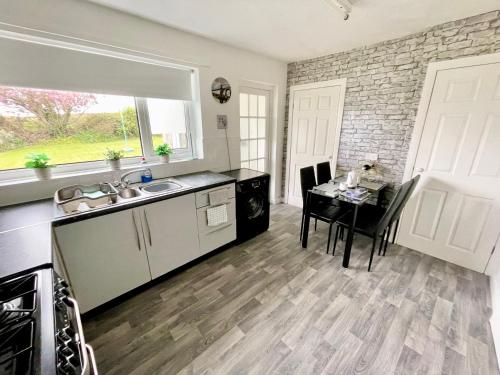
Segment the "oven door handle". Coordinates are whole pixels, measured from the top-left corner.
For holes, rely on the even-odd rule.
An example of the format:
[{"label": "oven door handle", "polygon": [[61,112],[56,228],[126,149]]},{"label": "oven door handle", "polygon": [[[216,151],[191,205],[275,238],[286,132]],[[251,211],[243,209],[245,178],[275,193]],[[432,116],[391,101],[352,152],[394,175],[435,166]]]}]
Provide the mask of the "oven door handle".
[{"label": "oven door handle", "polygon": [[98,375],[98,373],[96,361],[93,349],[89,344],[86,344],[86,347],[90,358],[91,370],[90,375]]},{"label": "oven door handle", "polygon": [[89,373],[87,371],[88,365],[88,356],[84,337],[83,332],[83,328],[81,320],[79,307],[77,301],[71,297],[67,297],[67,299],[75,310],[76,320],[78,331],[78,336],[82,357],[82,369],[81,373],[85,375]]}]

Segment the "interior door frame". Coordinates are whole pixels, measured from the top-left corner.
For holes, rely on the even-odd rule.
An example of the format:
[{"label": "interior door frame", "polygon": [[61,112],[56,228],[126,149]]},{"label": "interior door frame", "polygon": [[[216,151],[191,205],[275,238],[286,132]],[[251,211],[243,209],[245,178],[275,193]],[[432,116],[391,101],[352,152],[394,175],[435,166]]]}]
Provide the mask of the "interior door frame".
[{"label": "interior door frame", "polygon": [[419,149],[429,108],[436,79],[438,72],[443,70],[460,68],[497,63],[500,63],[500,53],[488,54],[483,55],[429,63],[419,104],[411,139],[403,177],[403,182],[412,178]]},{"label": "interior door frame", "polygon": [[287,131],[287,152],[285,186],[284,202],[288,203],[290,180],[291,144],[292,139],[293,109],[294,101],[296,92],[303,90],[322,88],[336,86],[340,86],[339,107],[337,117],[337,127],[335,137],[334,148],[331,163],[333,164],[334,168],[332,172],[332,176],[335,176],[337,162],[344,109],[345,95],[347,83],[347,78],[342,78],[333,80],[290,86],[289,93],[289,98],[288,102],[289,106],[288,112]]}]

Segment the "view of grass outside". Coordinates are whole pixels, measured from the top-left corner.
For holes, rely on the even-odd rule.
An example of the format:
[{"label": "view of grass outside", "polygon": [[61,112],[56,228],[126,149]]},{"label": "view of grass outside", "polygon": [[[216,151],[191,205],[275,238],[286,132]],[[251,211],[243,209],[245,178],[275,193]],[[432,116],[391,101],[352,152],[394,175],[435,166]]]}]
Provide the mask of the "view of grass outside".
[{"label": "view of grass outside", "polygon": [[0,87],[0,170],[24,168],[25,158],[31,153],[45,152],[50,158],[50,164],[61,164],[102,160],[106,149],[122,150],[126,157],[142,156],[142,152],[134,98],[120,96],[77,93],[57,91],[6,87]]}]

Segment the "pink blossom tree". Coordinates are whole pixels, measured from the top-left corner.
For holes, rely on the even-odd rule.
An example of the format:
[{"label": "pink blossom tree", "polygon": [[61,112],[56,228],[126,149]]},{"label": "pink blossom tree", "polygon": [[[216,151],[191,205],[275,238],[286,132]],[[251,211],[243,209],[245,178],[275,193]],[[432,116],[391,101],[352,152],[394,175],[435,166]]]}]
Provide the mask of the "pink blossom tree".
[{"label": "pink blossom tree", "polygon": [[96,102],[95,96],[91,94],[71,92],[66,92],[50,90],[42,90],[25,88],[9,87],[0,87],[0,104],[5,106],[19,113],[27,115],[34,115],[41,123],[47,127],[49,134],[53,137],[59,137],[67,135],[70,118],[73,113],[80,113]]}]

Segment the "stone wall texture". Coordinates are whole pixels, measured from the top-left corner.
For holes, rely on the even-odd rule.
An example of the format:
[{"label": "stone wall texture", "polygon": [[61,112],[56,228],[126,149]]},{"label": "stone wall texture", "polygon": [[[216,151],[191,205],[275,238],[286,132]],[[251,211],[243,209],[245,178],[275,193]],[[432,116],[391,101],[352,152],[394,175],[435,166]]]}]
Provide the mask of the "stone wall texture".
[{"label": "stone wall texture", "polygon": [[416,34],[348,51],[302,61],[290,63],[288,69],[287,101],[285,129],[283,176],[285,178],[288,122],[289,86],[343,78],[347,78],[347,85],[337,167],[341,171],[347,171],[358,165],[360,160],[365,160],[366,153],[378,153],[378,162],[384,181],[397,185],[401,183],[417,110],[427,68],[429,62],[439,61],[469,56],[494,53],[500,51],[500,10],[435,26]]}]

